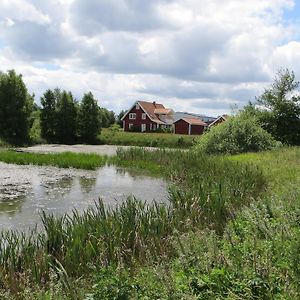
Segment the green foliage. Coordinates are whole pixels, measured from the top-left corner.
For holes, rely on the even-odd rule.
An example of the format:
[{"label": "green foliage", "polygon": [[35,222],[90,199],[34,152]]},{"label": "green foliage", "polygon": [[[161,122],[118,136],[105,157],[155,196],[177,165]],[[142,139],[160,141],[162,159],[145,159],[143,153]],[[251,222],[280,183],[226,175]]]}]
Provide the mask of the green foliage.
[{"label": "green foliage", "polygon": [[90,92],[83,96],[82,103],[81,101],[78,117],[79,134],[82,141],[88,143],[94,143],[96,140],[99,133],[101,129],[100,125],[101,126],[99,118],[99,108],[97,102],[94,98],[93,94]]},{"label": "green foliage", "polygon": [[58,142],[61,143],[71,144],[75,142],[76,138],[77,128],[77,109],[76,104],[71,93],[67,93],[66,91],[63,91],[57,103],[57,109],[56,116],[57,114],[56,134]]},{"label": "green foliage", "polygon": [[[131,198],[114,208],[107,208],[101,200],[88,210],[80,214],[76,210],[69,216],[42,215],[44,230],[39,233],[33,232],[29,235],[12,232],[4,232],[0,237],[0,282],[7,284],[21,272],[32,281],[39,284],[49,280],[51,269],[57,271],[57,263],[64,279],[63,285],[67,287],[70,294],[69,282],[71,278],[81,276],[90,272],[89,266],[118,265],[124,264],[125,267],[130,267],[137,263],[142,263],[150,258],[158,262],[162,256],[172,257],[174,252],[173,240],[178,233],[182,234],[196,229],[210,227],[221,233],[227,220],[228,216],[260,192],[264,181],[259,170],[234,162],[229,162],[225,159],[203,157],[191,153],[163,151],[149,152],[139,149],[133,149],[127,152],[121,151],[118,154],[120,164],[125,161],[134,165],[141,165],[142,160],[161,169],[161,174],[173,180],[175,186],[170,193],[170,205],[154,203],[148,205],[142,201]],[[43,155],[29,154],[10,156],[3,152],[3,158],[7,157],[15,161],[19,159],[20,163],[36,162],[47,163],[50,158],[63,160],[69,155],[72,159],[76,156],[66,153],[62,155]],[[128,285],[122,280],[113,280],[113,291],[123,289],[127,292]],[[78,164],[83,164],[84,159],[91,162],[93,155],[78,155]],[[202,173],[194,173],[201,167]],[[162,168],[163,164],[169,167]]]},{"label": "green foliage", "polygon": [[268,110],[261,110],[257,109],[256,113],[263,128],[272,134],[275,139],[290,145],[300,145],[300,95],[298,91],[299,83],[295,79],[295,75],[287,69],[278,71],[278,73],[271,87],[265,90],[263,94],[257,98],[257,103],[263,106]]},{"label": "green foliage", "polygon": [[56,107],[57,103],[60,96],[56,93],[56,94],[52,91],[51,90],[47,90],[41,98],[41,102],[42,106],[40,117],[41,135],[41,137],[45,139],[48,142],[55,142],[56,138],[57,114]]},{"label": "green foliage", "polygon": [[12,69],[6,73],[0,73],[0,137],[10,144],[22,144],[28,142],[29,138],[29,131],[31,126],[30,117],[33,106],[33,97],[29,95],[21,75],[17,75]]},{"label": "green foliage", "polygon": [[62,168],[68,168],[73,167],[73,168],[93,170],[99,167],[104,165],[107,159],[106,157],[100,156],[96,154],[84,154],[67,152],[61,153],[52,154],[32,153],[8,151],[0,151],[0,161],[8,163],[23,165],[33,164],[34,165],[47,165],[56,166]]},{"label": "green foliage", "polygon": [[102,129],[103,128],[107,128],[116,123],[116,119],[115,115],[113,111],[109,111],[108,109],[104,108],[100,108],[100,112],[99,116]]},{"label": "green foliage", "polygon": [[111,130],[109,129],[102,129],[99,139],[102,144],[119,145],[133,146],[152,147],[158,147],[181,148],[189,148],[194,145],[196,140],[194,136],[172,134],[168,133],[153,133],[147,132],[141,133],[117,131],[112,135]]},{"label": "green foliage", "polygon": [[40,120],[41,111],[39,110],[35,110],[37,111],[32,112],[32,117],[33,121],[32,125],[30,129],[29,135],[31,143],[38,144],[40,144],[44,142],[44,141],[41,137],[41,124],[40,126],[41,118]]},{"label": "green foliage", "polygon": [[122,128],[123,128],[123,123],[122,119],[125,114],[126,114],[126,110],[121,110],[117,117],[117,120],[116,121],[118,125]]},{"label": "green foliage", "polygon": [[214,126],[200,138],[195,148],[198,151],[202,151],[211,154],[234,154],[246,152],[256,152],[270,149],[276,146],[276,142],[269,133],[262,129],[255,118],[245,114],[239,114],[238,116],[232,117],[225,122],[216,126]]}]

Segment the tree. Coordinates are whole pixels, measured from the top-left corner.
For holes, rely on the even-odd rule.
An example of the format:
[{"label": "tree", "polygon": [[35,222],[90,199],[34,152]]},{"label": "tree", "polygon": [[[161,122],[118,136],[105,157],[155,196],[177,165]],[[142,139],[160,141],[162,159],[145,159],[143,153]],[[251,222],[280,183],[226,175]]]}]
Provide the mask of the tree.
[{"label": "tree", "polygon": [[63,143],[70,144],[74,143],[76,139],[76,116],[77,118],[76,104],[71,93],[69,92],[63,91],[60,96],[57,103],[56,120],[57,120],[56,127],[56,137],[59,143]]},{"label": "tree", "polygon": [[100,115],[101,125],[103,128],[107,128],[114,124],[116,121],[115,115],[113,111],[109,111],[108,109],[104,108],[100,108]]},{"label": "tree", "polygon": [[31,112],[33,108],[33,97],[28,92],[24,82],[23,83],[22,75],[17,75],[14,70],[11,70],[6,73],[0,73],[0,134],[1,138],[10,143],[15,144],[22,144],[29,141],[29,132],[32,120],[30,118]]},{"label": "tree", "polygon": [[56,116],[57,118],[56,111],[56,97],[54,93],[54,92],[49,89],[44,93],[44,94],[41,99],[41,103],[42,107],[40,115],[41,136],[48,142],[52,143],[55,141],[56,137]]},{"label": "tree", "polygon": [[200,138],[196,148],[198,151],[205,152],[209,154],[234,154],[246,152],[254,152],[271,149],[271,148],[276,146],[276,142],[270,134],[259,125],[255,117],[242,113],[238,115],[230,118],[221,124],[214,126]]},{"label": "tree", "polygon": [[273,135],[275,139],[287,144],[294,145],[300,145],[300,96],[297,92],[300,83],[295,80],[294,72],[287,69],[282,69],[277,74],[277,76],[270,88],[266,89],[262,95],[257,98],[257,102],[265,108],[265,110],[259,110],[257,115],[263,128],[265,129]]},{"label": "tree", "polygon": [[101,129],[99,117],[99,108],[97,102],[94,98],[93,94],[90,92],[84,95],[80,106],[78,118],[79,132],[80,138],[81,136],[82,141],[89,143],[94,143],[96,140],[99,133]]},{"label": "tree", "polygon": [[121,127],[123,127],[123,124],[122,119],[125,114],[126,114],[126,110],[121,110],[117,117],[117,124]]}]

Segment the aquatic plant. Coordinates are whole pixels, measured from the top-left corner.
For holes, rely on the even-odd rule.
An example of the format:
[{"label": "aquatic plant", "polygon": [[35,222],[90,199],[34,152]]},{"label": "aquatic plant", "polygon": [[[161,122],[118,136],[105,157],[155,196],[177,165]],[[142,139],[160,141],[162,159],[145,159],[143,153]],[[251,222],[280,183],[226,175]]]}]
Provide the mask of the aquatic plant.
[{"label": "aquatic plant", "polygon": [[30,165],[28,164],[37,165],[49,165],[58,167],[63,168],[69,168],[71,167],[79,169],[84,169],[93,170],[102,166],[105,165],[107,158],[106,156],[102,156],[95,154],[75,153],[71,152],[55,153],[50,153],[46,154],[38,153],[20,152],[12,151],[0,151],[0,161],[7,163],[17,164],[22,165]]},{"label": "aquatic plant", "polygon": [[[43,285],[47,283],[50,279],[51,272],[55,272],[67,280],[87,274],[95,268],[112,265],[132,266],[145,263],[150,260],[159,262],[163,257],[171,258],[177,255],[174,249],[174,237],[195,230],[210,228],[221,234],[226,224],[242,206],[250,203],[252,198],[260,194],[265,189],[265,182],[262,173],[258,168],[236,162],[231,162],[224,158],[198,156],[190,152],[160,150],[153,152],[140,149],[130,149],[129,151],[119,150],[118,156],[109,162],[122,165],[148,168],[155,175],[159,175],[169,179],[173,183],[170,187],[169,204],[147,204],[140,200],[131,198],[114,208],[106,207],[101,199],[92,207],[81,213],[75,210],[70,215],[56,216],[42,213],[43,230],[39,232],[32,232],[28,235],[15,232],[2,232],[0,239],[0,285],[11,290],[20,290],[24,287],[21,278],[30,278],[30,281]],[[65,282],[65,286],[70,290],[70,286]]]}]

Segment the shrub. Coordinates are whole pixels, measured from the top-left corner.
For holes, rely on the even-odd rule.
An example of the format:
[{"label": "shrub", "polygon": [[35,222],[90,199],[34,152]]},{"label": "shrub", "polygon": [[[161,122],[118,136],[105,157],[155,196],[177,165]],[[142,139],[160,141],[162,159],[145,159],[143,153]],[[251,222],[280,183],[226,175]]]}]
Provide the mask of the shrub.
[{"label": "shrub", "polygon": [[256,118],[247,116],[243,114],[231,118],[223,123],[213,127],[199,139],[199,143],[195,146],[197,150],[212,154],[218,154],[222,153],[227,154],[234,154],[246,152],[254,152],[271,149],[276,146],[277,143],[270,134],[263,129],[257,122]]}]

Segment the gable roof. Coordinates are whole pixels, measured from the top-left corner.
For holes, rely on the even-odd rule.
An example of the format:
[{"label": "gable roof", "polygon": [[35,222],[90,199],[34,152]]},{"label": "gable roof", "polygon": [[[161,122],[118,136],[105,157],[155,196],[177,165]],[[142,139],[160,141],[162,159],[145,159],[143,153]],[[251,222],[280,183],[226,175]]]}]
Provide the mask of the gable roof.
[{"label": "gable roof", "polygon": [[166,124],[166,123],[160,120],[156,114],[156,112],[154,111],[158,110],[159,112],[164,111],[172,111],[167,109],[166,109],[163,104],[157,103],[154,101],[155,102],[140,101],[136,101],[134,104],[126,113],[122,118],[121,120],[123,120],[133,108],[134,108],[136,104],[139,104],[140,107],[146,114],[150,119],[150,120],[159,124]]},{"label": "gable roof", "polygon": [[195,125],[207,126],[207,124],[199,119],[197,118],[182,118],[173,123],[179,122],[178,121],[182,120],[188,123],[188,124]]},{"label": "gable roof", "polygon": [[172,112],[172,111],[171,109],[163,108],[155,108],[154,113],[160,115],[160,114],[165,115],[166,115]]},{"label": "gable roof", "polygon": [[226,121],[227,120],[229,116],[225,114],[218,117],[218,118],[208,125],[211,126],[212,126],[216,123],[221,120]]},{"label": "gable roof", "polygon": [[200,114],[185,112],[175,112],[174,118],[175,120],[176,121],[183,118],[196,118],[201,120],[206,123],[210,123],[217,119],[216,117],[213,117]]}]

